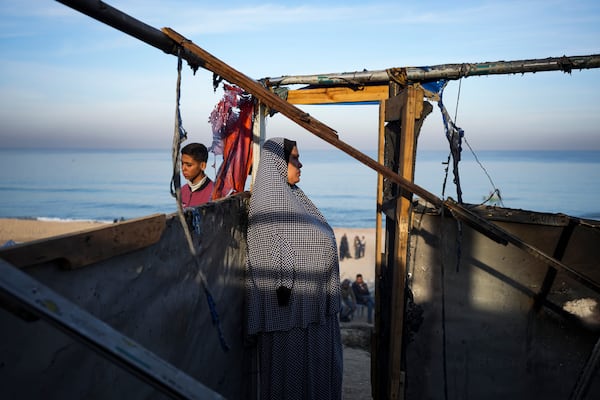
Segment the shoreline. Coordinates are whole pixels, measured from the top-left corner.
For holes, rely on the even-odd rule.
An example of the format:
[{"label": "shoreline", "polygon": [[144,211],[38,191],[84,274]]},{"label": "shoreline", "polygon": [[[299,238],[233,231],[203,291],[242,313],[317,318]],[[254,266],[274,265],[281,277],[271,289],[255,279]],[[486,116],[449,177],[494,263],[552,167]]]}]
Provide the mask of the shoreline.
[{"label": "shoreline", "polygon": [[[8,242],[23,243],[95,228],[107,224],[106,222],[87,220],[58,220],[7,218],[0,218],[0,248]],[[346,234],[352,258],[346,258],[340,261],[340,280],[349,279],[354,282],[357,273],[361,273],[371,289],[374,281],[375,271],[375,228],[333,228],[339,249],[341,237]],[[353,244],[355,236],[364,237],[365,244],[364,257],[356,258]]]}]

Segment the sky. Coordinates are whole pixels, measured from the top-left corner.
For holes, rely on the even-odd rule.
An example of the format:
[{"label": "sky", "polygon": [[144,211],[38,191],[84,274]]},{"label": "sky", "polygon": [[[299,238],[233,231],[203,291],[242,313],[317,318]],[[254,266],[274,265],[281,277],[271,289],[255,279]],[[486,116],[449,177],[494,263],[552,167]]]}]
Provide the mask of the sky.
[{"label": "sky", "polygon": [[[243,74],[255,79],[293,75],[336,73],[403,67],[600,54],[600,2],[571,0],[426,2],[414,1],[300,1],[296,2],[165,0],[113,0],[106,3],[155,28],[170,27]],[[173,140],[178,59],[53,0],[1,0],[0,11],[0,147],[123,148],[170,148]],[[600,109],[596,97],[600,89],[600,69],[564,73],[559,71],[469,78],[448,82],[443,101],[471,146],[478,150],[533,149],[600,150]],[[212,90],[212,72],[200,69],[196,74],[185,64],[181,84],[181,116],[189,140],[210,144],[212,137],[208,116],[223,94],[222,89]],[[340,138],[361,150],[377,148],[377,105],[298,106],[338,132]],[[305,148],[327,148],[331,146],[279,114],[267,121],[267,136],[285,136],[296,140]],[[438,150],[448,148],[440,112],[435,106],[420,134],[418,148]]]}]

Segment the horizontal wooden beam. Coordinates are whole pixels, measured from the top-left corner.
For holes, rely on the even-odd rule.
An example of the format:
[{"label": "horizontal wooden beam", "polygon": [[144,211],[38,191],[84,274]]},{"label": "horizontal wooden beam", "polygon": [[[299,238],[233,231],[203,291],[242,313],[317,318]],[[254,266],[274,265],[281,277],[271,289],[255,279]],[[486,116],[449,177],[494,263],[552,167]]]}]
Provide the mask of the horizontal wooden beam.
[{"label": "horizontal wooden beam", "polygon": [[146,247],[159,241],[166,225],[166,217],[163,213],[107,225],[103,227],[97,227],[82,231],[29,242],[8,247],[0,250],[0,258],[18,267],[24,267],[58,260],[62,267],[70,269],[78,268],[116,256]]},{"label": "horizontal wooden beam", "polygon": [[389,96],[389,87],[386,83],[385,85],[352,87],[326,87],[291,90],[287,91],[287,101],[292,104],[322,104],[345,103],[376,102],[386,100]]}]

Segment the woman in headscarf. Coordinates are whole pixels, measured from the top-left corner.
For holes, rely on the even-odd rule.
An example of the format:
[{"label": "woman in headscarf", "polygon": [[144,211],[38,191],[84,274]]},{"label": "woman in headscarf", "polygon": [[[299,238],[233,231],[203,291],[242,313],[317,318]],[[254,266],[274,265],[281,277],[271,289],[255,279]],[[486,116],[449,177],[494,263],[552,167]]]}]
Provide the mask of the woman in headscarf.
[{"label": "woman in headscarf", "polygon": [[339,265],[334,232],[318,209],[298,186],[301,165],[296,142],[281,138],[273,138],[264,143],[250,202],[247,236],[248,246],[248,258],[246,279],[248,302],[248,334],[258,334],[261,399],[340,399],[342,378],[342,349],[338,318],[340,304]]}]

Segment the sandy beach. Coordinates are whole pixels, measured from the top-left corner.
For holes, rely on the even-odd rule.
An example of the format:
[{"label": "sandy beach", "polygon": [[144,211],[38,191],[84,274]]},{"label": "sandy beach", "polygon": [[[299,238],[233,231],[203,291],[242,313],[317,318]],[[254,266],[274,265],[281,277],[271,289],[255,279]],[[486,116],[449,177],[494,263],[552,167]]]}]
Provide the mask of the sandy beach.
[{"label": "sandy beach", "polygon": [[[26,219],[0,218],[0,246],[11,240],[17,243],[21,243],[75,232],[101,226],[102,222],[82,221],[53,221]],[[346,278],[354,280],[357,273],[361,273],[366,281],[370,283],[374,281],[375,253],[375,228],[334,228],[338,246],[343,235],[347,235],[351,257],[340,261],[340,276],[342,280]],[[366,243],[364,257],[355,259],[354,242],[355,236],[364,237]]]},{"label": "sandy beach", "polygon": [[17,243],[21,243],[75,232],[89,229],[106,224],[101,222],[85,221],[53,221],[26,219],[0,218],[0,246],[11,240]]}]

